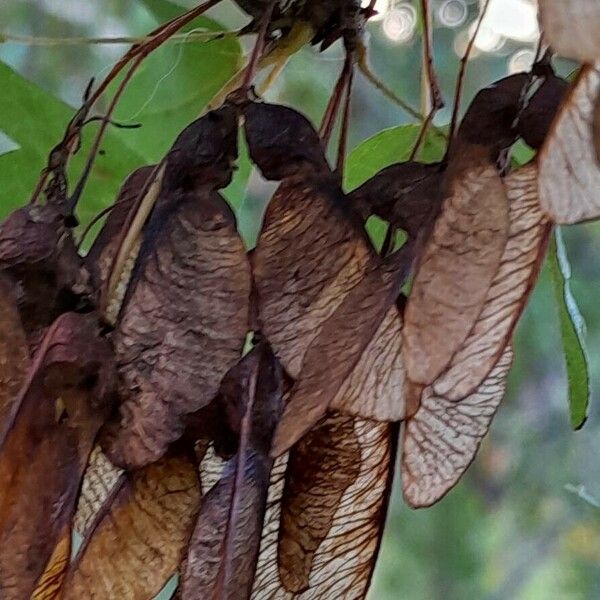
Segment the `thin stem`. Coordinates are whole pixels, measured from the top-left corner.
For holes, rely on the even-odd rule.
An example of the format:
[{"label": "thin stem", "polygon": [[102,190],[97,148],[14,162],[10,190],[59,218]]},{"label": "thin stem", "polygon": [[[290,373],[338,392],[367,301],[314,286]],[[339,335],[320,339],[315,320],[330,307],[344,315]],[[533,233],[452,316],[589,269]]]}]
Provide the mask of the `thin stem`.
[{"label": "thin stem", "polygon": [[260,28],[258,32],[256,42],[251,55],[240,89],[244,94],[249,91],[259,66],[260,61],[264,53],[265,43],[269,28],[272,16],[277,0],[272,0],[269,5],[267,10],[261,18]]},{"label": "thin stem", "polygon": [[[86,98],[84,103],[68,126],[62,142],[50,155],[48,166],[43,170],[30,202],[35,203],[46,186],[49,176],[58,170],[65,171],[67,163],[77,146],[74,142],[79,139],[79,134],[82,124],[92,107],[102,94],[128,63],[135,58],[139,58],[130,72],[131,77],[142,60],[184,26],[220,2],[222,0],[208,0],[208,1],[188,11],[153,30],[143,43],[134,45],[113,67],[110,72],[95,90],[91,93],[86,89]],[[70,204],[76,203],[83,188],[76,190]],[[95,145],[99,146],[107,125],[103,126],[101,135],[97,136]],[[90,175],[86,171],[96,157],[92,156],[85,170],[83,179]],[[118,100],[123,90],[119,89],[116,95]]]},{"label": "thin stem", "polygon": [[89,100],[90,105],[95,102],[126,65],[131,60],[139,55],[146,56],[161,45],[180,29],[214,6],[220,3],[221,0],[208,0],[206,2],[161,25],[150,33],[143,43],[134,45],[114,66],[110,72],[91,96]]},{"label": "thin stem", "polygon": [[69,200],[67,207],[68,214],[73,214],[88,180],[107,128],[113,114],[128,84],[146,56],[141,54],[135,61],[121,82],[109,106],[106,114],[102,120],[88,157],[84,169],[73,194]]},{"label": "thin stem", "polygon": [[106,207],[96,214],[84,229],[81,235],[77,245],[77,250],[79,251],[84,243],[87,236],[93,228],[102,218],[110,213],[118,207],[124,201],[118,201],[107,207]]},{"label": "thin stem", "polygon": [[426,137],[428,131],[438,110],[434,105],[430,111],[427,117],[423,123],[420,129],[419,135],[417,139],[409,157],[409,161],[414,161],[417,157],[419,152]]},{"label": "thin stem", "polygon": [[341,181],[343,181],[344,167],[347,151],[352,95],[352,90],[354,75],[354,71],[353,67],[354,61],[354,54],[349,51],[347,59],[349,66],[349,71],[347,77],[346,94],[342,119],[336,167],[336,171]]},{"label": "thin stem", "polygon": [[[367,60],[367,49],[363,46],[359,46],[357,53],[357,66],[359,70],[366,79],[372,85],[389,100],[398,106],[408,114],[423,124],[427,119],[427,115],[423,114],[409,104],[394,92],[372,72]],[[446,132],[434,126],[431,128],[444,139],[448,138]]]},{"label": "thin stem", "polygon": [[480,14],[478,18],[474,32],[468,43],[467,47],[463,56],[460,62],[460,66],[455,91],[454,103],[449,135],[448,149],[446,154],[448,155],[453,140],[456,133],[457,124],[459,115],[467,63],[469,59],[484,18],[491,0],[485,0]]},{"label": "thin stem", "polygon": [[360,71],[370,84],[392,102],[398,106],[408,114],[419,121],[423,121],[425,117],[416,109],[412,107],[409,103],[405,101],[381,81],[371,70],[366,60],[361,57],[361,53],[359,53],[357,65]]},{"label": "thin stem", "polygon": [[[140,45],[149,41],[152,36],[87,37],[37,37],[6,33],[0,33],[0,44],[5,43],[12,43],[30,46],[45,47],[77,46],[86,45],[127,45],[131,44]],[[236,37],[241,33],[237,31],[229,32],[207,32],[199,31],[173,35],[166,43],[184,44],[188,43],[212,41],[232,37]]]},{"label": "thin stem", "polygon": [[409,159],[411,161],[416,159],[430,127],[437,112],[445,105],[437,78],[433,60],[433,41],[432,36],[430,7],[429,0],[421,0],[422,13],[424,30],[423,53],[422,51],[423,65],[422,72],[423,76],[422,87],[422,112],[427,115],[423,122],[416,142],[411,152]]},{"label": "thin stem", "polygon": [[324,148],[328,147],[337,117],[344,92],[348,83],[349,76],[352,70],[353,53],[347,53],[343,68],[337,81],[325,112],[319,132],[320,137]]},{"label": "thin stem", "polygon": [[431,14],[429,0],[421,0],[422,11],[424,31],[424,39],[423,43],[424,53],[425,71],[431,97],[431,105],[436,111],[444,107],[444,101],[435,70],[433,56],[433,40],[431,24]]}]

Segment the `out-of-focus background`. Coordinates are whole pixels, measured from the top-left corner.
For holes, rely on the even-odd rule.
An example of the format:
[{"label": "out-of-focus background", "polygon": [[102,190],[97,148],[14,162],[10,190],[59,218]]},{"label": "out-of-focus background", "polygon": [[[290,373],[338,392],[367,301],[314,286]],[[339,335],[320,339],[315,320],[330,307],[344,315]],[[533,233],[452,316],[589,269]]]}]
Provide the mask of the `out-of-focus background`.
[{"label": "out-of-focus background", "polygon": [[[473,466],[454,491],[434,508],[414,512],[404,507],[398,489],[394,494],[386,534],[370,598],[374,600],[583,600],[600,598],[600,410],[595,392],[590,417],[582,432],[573,432],[569,426],[563,358],[551,286],[545,270],[517,333],[516,356],[509,393]],[[92,75],[101,77],[127,46],[117,44],[73,42],[73,38],[137,37],[154,28],[164,0],[94,0],[2,0],[0,8],[0,61],[73,107],[80,103],[84,88]],[[534,0],[493,0],[468,67],[465,95],[467,101],[481,87],[509,73],[527,69],[534,57],[538,30]],[[405,0],[378,0],[379,15],[369,27],[370,60],[376,74],[405,100],[418,108],[421,96],[418,2]],[[189,68],[189,60],[197,41],[166,48],[156,68],[145,73],[146,87],[128,102],[118,118],[133,121],[142,113],[156,127],[155,144],[166,149],[173,140],[159,137],[162,127],[168,133],[171,116],[191,98],[190,85],[202,88],[203,80],[181,85],[178,69]],[[600,390],[600,231],[597,225],[583,225],[564,231],[573,270],[572,288],[585,318],[594,389]],[[336,46],[321,55],[309,48],[294,57],[268,98],[298,107],[318,122],[342,63],[342,51]],[[436,67],[446,99],[451,100],[458,64],[479,10],[478,0],[432,0]],[[359,75],[355,94],[350,135],[351,148],[386,128],[409,122],[410,118]],[[270,189],[254,172],[246,185],[233,185],[229,194],[249,243],[253,241]],[[43,128],[32,109],[21,115],[21,123],[0,126],[0,153],[28,146],[13,131],[27,131],[28,116],[37,129],[30,133],[45,154],[59,137]],[[26,199],[25,190],[41,166],[34,159],[20,167],[23,189],[15,184],[11,199],[0,206],[0,216]],[[209,14],[228,30],[244,24],[245,16],[228,0]],[[97,197],[85,200],[90,215],[108,201],[99,192]],[[199,61],[231,51],[232,45],[215,45]],[[148,138],[132,138],[131,150],[144,156]],[[448,108],[437,116],[438,125],[448,121]],[[563,74],[569,74],[574,65],[560,64]],[[0,90],[0,107],[8,92],[6,86]],[[3,163],[0,155],[0,182],[4,185]],[[208,65],[197,62],[198,74]],[[176,0],[184,7],[193,0]],[[95,177],[103,179],[102,165]]]}]

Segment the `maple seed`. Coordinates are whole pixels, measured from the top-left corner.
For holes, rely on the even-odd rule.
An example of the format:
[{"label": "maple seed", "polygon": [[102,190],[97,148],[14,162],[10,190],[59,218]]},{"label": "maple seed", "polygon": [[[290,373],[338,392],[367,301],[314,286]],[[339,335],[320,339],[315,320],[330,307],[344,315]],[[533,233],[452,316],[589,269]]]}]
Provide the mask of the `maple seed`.
[{"label": "maple seed", "polygon": [[540,0],[539,6],[543,30],[548,42],[556,52],[565,57],[574,59],[581,62],[593,62],[600,57],[600,44],[597,33],[600,27],[600,4],[595,0]]},{"label": "maple seed", "polygon": [[240,440],[237,455],[228,462],[220,479],[205,497],[183,566],[180,593],[182,600],[203,597],[243,600],[250,597],[257,561],[272,462],[269,453],[272,434],[282,408],[283,396],[283,374],[279,363],[266,343],[261,342],[226,375],[224,393],[231,391],[237,395],[228,404],[238,406],[240,411]]},{"label": "maple seed", "polygon": [[581,70],[575,83],[566,97],[538,156],[539,172],[540,203],[545,212],[557,223],[562,224],[576,223],[600,217],[600,168],[597,157],[593,123],[596,105],[600,90],[600,74],[597,66],[589,65]]},{"label": "maple seed", "polygon": [[105,430],[103,445],[110,459],[122,467],[140,467],[161,458],[169,444],[183,435],[187,416],[208,405],[216,394],[222,377],[238,359],[248,328],[250,288],[250,267],[236,227],[235,216],[215,189],[231,180],[232,159],[236,154],[237,113],[230,107],[225,107],[195,122],[180,135],[167,157],[163,187],[149,222],[144,229],[140,251],[114,336],[114,342],[121,376],[120,395],[122,399],[119,421]]},{"label": "maple seed", "polygon": [[84,597],[154,598],[176,571],[186,548],[193,523],[199,509],[201,497],[200,484],[195,461],[184,453],[174,451],[157,462],[122,479],[117,489],[102,508],[91,537],[84,540],[84,544],[66,576],[62,598],[75,600]]},{"label": "maple seed", "polygon": [[[98,430],[110,410],[114,380],[112,353],[106,341],[99,338],[96,316],[66,313],[49,329],[24,383],[6,433],[0,444],[0,591],[2,598],[13,600],[29,597],[61,537],[73,516],[80,481]],[[47,506],[53,506],[53,519],[48,519]]]}]

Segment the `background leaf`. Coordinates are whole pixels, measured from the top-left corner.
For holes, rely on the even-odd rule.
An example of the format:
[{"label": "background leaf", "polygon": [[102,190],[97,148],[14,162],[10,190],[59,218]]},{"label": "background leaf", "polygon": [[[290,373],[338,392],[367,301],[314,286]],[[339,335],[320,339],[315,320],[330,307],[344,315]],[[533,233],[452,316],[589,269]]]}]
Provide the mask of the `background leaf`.
[{"label": "background leaf", "polygon": [[560,228],[557,227],[550,244],[549,257],[550,269],[559,315],[560,327],[568,379],[568,393],[571,423],[574,429],[580,429],[587,419],[590,395],[590,383],[587,354],[585,346],[585,323],[570,289],[569,281],[571,276],[571,272]]},{"label": "background leaf", "polygon": [[[237,38],[229,37],[222,40],[176,44],[168,42],[145,59],[140,69],[128,87],[115,116],[117,121],[142,124],[141,129],[125,132],[128,144],[142,155],[147,162],[156,162],[166,153],[176,136],[183,128],[200,115],[201,111],[217,92],[241,66],[241,48]],[[164,0],[141,0],[158,25],[184,12],[182,8]],[[211,33],[223,31],[223,27],[211,19],[200,17],[181,30],[181,32],[204,31]]]},{"label": "background leaf", "polygon": [[[345,190],[352,190],[366,181],[382,169],[390,165],[408,160],[419,135],[420,125],[405,125],[387,129],[364,141],[353,150],[348,157],[345,169]],[[429,163],[441,160],[445,151],[446,145],[445,139],[441,133],[436,130],[430,130],[423,143],[419,155],[419,161]]]},{"label": "background leaf", "polygon": [[[210,99],[240,66],[241,48],[236,38],[229,38],[207,43],[167,44],[147,59],[127,90],[115,116],[116,121],[142,124],[141,129],[108,131],[80,207],[79,218],[84,223],[112,201],[122,181],[134,168],[159,160],[168,149],[179,132],[198,115]],[[0,156],[0,219],[20,205],[30,196],[51,149],[59,142],[75,109],[26,79],[5,64],[0,63],[0,130],[21,148]],[[162,0],[142,0],[158,23],[184,11],[180,7]],[[81,169],[97,127],[93,125],[84,130],[83,146],[72,162],[69,181],[74,182]],[[191,23],[189,29],[201,28],[208,31],[221,31],[222,27],[211,19],[201,18]],[[249,169],[241,167],[232,188],[237,196],[244,189]]]}]

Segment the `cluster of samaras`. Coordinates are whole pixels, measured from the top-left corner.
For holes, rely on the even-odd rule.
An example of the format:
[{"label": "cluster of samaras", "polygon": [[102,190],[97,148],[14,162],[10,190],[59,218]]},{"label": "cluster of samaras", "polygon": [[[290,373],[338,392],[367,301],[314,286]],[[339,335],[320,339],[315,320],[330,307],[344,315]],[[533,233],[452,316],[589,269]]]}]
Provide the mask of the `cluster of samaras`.
[{"label": "cluster of samaras", "polygon": [[[537,275],[554,222],[567,223],[600,217],[600,172],[594,124],[600,78],[594,66],[585,67],[572,89],[546,65],[533,74],[514,75],[479,93],[467,113],[445,162],[437,164],[406,163],[390,166],[351,194],[344,194],[310,122],[292,109],[260,102],[229,102],[186,127],[160,165],[144,167],[129,177],[89,254],[80,256],[60,209],[51,203],[20,208],[0,226],[0,595],[3,600],[115,598],[152,599],[175,572],[180,574],[180,599],[364,598],[376,560],[393,475],[396,446],[401,445],[402,483],[406,500],[415,507],[436,503],[459,479],[473,459],[504,392],[511,359],[511,336]],[[269,205],[257,248],[247,254],[230,210],[219,192],[232,178],[241,123],[253,162],[267,179],[281,182]],[[382,258],[374,251],[364,231],[364,219],[375,213],[408,234],[404,247]],[[510,170],[506,151],[520,137],[539,150],[536,161]],[[73,530],[84,539],[75,559],[70,561]],[[412,274],[412,289],[407,299],[400,290]]]}]

